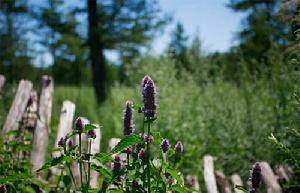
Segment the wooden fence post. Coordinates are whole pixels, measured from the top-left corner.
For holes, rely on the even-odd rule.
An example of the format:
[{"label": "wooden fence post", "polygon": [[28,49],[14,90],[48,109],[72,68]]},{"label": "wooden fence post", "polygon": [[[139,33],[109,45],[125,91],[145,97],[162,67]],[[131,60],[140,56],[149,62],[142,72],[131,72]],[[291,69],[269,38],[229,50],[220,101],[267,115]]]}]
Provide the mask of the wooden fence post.
[{"label": "wooden fence post", "polygon": [[277,180],[277,178],[274,174],[271,168],[267,162],[260,162],[260,164],[262,176],[263,181],[266,186],[267,190],[268,193],[282,193],[281,187],[280,186]]},{"label": "wooden fence post", "polygon": [[198,179],[198,177],[193,175],[187,175],[185,178],[185,184],[190,188],[192,188],[196,190],[196,192],[191,192],[194,193],[198,192],[200,191],[200,187]]},{"label": "wooden fence post", "polygon": [[243,191],[239,190],[236,188],[234,187],[239,186],[243,186],[243,183],[241,177],[237,174],[235,174],[231,176],[231,180],[234,190],[235,193],[243,193]]},{"label": "wooden fence post", "polygon": [[4,85],[5,81],[5,77],[4,76],[0,74],[0,93]]},{"label": "wooden fence post", "polygon": [[32,173],[34,173],[40,168],[41,168],[44,163],[48,144],[48,141],[50,130],[51,113],[52,107],[52,99],[53,95],[54,87],[53,79],[49,76],[44,75],[42,78],[41,83],[40,91],[39,102],[38,112],[39,118],[37,121],[36,127],[34,131],[32,148],[31,157],[32,169]]},{"label": "wooden fence post", "polygon": [[213,157],[209,155],[205,155],[203,159],[204,165],[204,179],[206,188],[208,193],[218,193],[217,187],[215,174],[214,172],[214,168]]},{"label": "wooden fence post", "polygon": [[275,169],[275,172],[278,177],[280,182],[284,183],[286,182],[290,182],[292,178],[292,176],[290,172],[289,171],[288,166],[281,166],[283,165],[280,166]]},{"label": "wooden fence post", "polygon": [[[100,128],[96,128],[98,129],[95,129],[96,134],[96,138],[93,141],[91,145],[91,154],[95,154],[100,152],[101,135],[101,132]],[[91,173],[90,180],[90,184],[91,188],[97,188],[98,186],[98,179],[99,175],[97,171],[92,170]]]},{"label": "wooden fence post", "polygon": [[[56,139],[55,141],[54,148],[58,148],[58,143],[59,141],[62,137],[65,138],[67,134],[71,132],[72,130],[73,121],[75,112],[75,104],[69,101],[64,101],[61,109],[59,122]],[[53,181],[53,178],[54,176],[59,174],[59,172],[58,168],[54,167],[53,166],[50,170],[50,181],[54,182]],[[52,157],[57,157],[61,156],[61,153],[58,151],[56,151],[52,153]]]},{"label": "wooden fence post", "polygon": [[19,83],[17,91],[12,104],[11,106],[2,130],[3,133],[7,133],[13,130],[15,130],[19,128],[21,120],[27,106],[30,95],[32,88],[32,83],[29,81],[25,80],[21,80]]},{"label": "wooden fence post", "polygon": [[217,171],[215,172],[217,185],[218,187],[220,192],[223,193],[231,193],[231,189],[229,184],[224,174],[225,173],[219,172],[221,171]]}]

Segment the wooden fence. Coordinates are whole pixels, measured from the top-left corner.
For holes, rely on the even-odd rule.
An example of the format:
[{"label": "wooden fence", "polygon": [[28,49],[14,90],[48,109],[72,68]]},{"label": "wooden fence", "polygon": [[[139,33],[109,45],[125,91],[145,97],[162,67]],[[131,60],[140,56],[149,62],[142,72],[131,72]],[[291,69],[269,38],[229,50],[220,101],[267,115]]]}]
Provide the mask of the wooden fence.
[{"label": "wooden fence", "polygon": [[[4,134],[23,127],[32,128],[33,132],[32,145],[32,151],[30,157],[32,165],[32,173],[37,177],[41,177],[41,175],[35,171],[45,163],[45,158],[47,153],[48,139],[51,132],[51,127],[50,129],[53,96],[54,88],[54,83],[52,78],[46,75],[42,77],[38,93],[33,90],[33,86],[31,82],[27,80],[22,80],[20,81],[5,122],[2,129],[2,133]],[[214,167],[214,158],[209,155],[203,156],[203,172],[206,192],[211,193],[241,193],[243,192],[233,187],[245,185],[238,174],[234,174],[227,178],[221,171],[216,171]],[[262,173],[263,183],[268,193],[281,193],[282,190],[279,182],[289,182],[292,176],[292,172],[290,168],[286,166],[279,166],[273,171],[268,163],[264,161],[260,162]],[[57,146],[59,139],[71,131],[74,120],[75,108],[75,104],[66,100],[62,104],[54,148],[57,148]],[[200,191],[200,187],[198,177],[194,175],[186,175],[185,180],[186,184],[198,191]],[[101,131],[102,130],[98,129],[97,137],[91,149],[93,154],[100,151]],[[91,187],[96,188],[98,185],[98,174],[92,171],[90,183]],[[53,182],[54,176],[60,174],[60,168],[51,168],[49,172],[49,182]],[[72,169],[75,179],[79,184],[79,167],[76,163],[72,164]],[[112,138],[109,143],[109,151],[121,140],[117,138]],[[0,93],[3,92],[5,77],[0,74]],[[56,157],[61,154],[58,152],[54,152],[51,156]],[[79,143],[74,138],[73,143]],[[4,139],[8,140],[12,139]]]}]

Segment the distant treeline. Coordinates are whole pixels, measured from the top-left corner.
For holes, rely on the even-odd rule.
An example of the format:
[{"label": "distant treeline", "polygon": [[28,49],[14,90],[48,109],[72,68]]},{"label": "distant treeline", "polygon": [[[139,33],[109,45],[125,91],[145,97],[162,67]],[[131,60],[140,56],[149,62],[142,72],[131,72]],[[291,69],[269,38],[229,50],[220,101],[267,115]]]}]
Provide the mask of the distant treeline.
[{"label": "distant treeline", "polygon": [[[109,85],[116,82],[128,84],[127,68],[139,63],[141,57],[145,57],[145,52],[140,51],[147,49],[151,40],[158,35],[165,26],[172,22],[172,16],[162,13],[157,0],[106,0],[102,1],[90,0],[83,1],[75,0],[70,1],[58,0],[29,1],[24,0],[2,0],[0,4],[0,72],[7,77],[9,82],[13,82],[23,78],[33,80],[39,79],[40,75],[45,73],[53,75],[57,84],[72,85],[93,84],[100,103],[104,99]],[[176,61],[177,77],[180,78],[182,73],[189,73],[205,82],[205,77],[220,78],[238,83],[241,79],[242,73],[246,70],[250,78],[254,79],[262,74],[266,75],[270,73],[270,67],[275,63],[274,58],[289,61],[290,58],[298,58],[297,47],[298,47],[297,34],[300,24],[299,13],[300,5],[298,1],[263,0],[259,1],[245,0],[232,0],[227,3],[228,8],[238,12],[244,12],[248,14],[242,23],[244,27],[236,34],[240,44],[233,46],[227,53],[204,53],[197,32],[192,38],[186,35],[182,24],[179,21],[171,35],[171,40],[164,56]],[[105,51],[115,50],[119,57],[118,65],[109,63],[105,57]],[[219,29],[219,35],[222,36],[222,29]],[[52,63],[46,67],[45,63]]]}]

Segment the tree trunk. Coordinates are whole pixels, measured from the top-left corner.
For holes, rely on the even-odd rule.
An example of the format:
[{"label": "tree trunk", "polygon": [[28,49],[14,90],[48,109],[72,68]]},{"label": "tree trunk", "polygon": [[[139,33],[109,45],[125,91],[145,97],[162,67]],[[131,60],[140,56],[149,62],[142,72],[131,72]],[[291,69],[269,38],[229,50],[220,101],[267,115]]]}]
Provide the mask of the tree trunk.
[{"label": "tree trunk", "polygon": [[105,59],[103,51],[103,44],[101,43],[101,39],[100,34],[98,31],[98,24],[97,5],[97,1],[95,0],[87,0],[88,14],[88,43],[90,50],[90,57],[92,74],[92,78],[95,91],[97,98],[98,103],[102,103],[104,101],[106,94],[106,76]]}]

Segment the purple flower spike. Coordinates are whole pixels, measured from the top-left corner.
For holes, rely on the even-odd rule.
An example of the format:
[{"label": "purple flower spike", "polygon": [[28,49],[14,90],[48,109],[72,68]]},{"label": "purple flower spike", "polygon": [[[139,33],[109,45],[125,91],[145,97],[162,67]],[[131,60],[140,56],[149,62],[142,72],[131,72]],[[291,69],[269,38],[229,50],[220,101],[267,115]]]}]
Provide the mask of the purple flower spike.
[{"label": "purple flower spike", "polygon": [[94,139],[96,138],[96,132],[93,128],[93,130],[90,130],[88,133],[88,137]]},{"label": "purple flower spike", "polygon": [[178,155],[179,154],[183,153],[183,145],[181,141],[178,141],[175,146],[175,151]]},{"label": "purple flower spike", "polygon": [[146,82],[146,83],[143,88],[142,92],[143,100],[144,105],[142,110],[144,113],[145,117],[153,119],[155,116],[157,107],[156,100],[156,94],[157,96],[156,87],[154,82],[149,76],[145,76],[143,80],[143,84],[145,80]]},{"label": "purple flower spike", "polygon": [[6,185],[0,185],[0,193],[7,193],[7,190]]},{"label": "purple flower spike", "polygon": [[65,146],[66,141],[65,140],[62,136],[58,142],[58,146],[62,147]]},{"label": "purple flower spike", "polygon": [[255,193],[256,191],[259,187],[261,180],[262,176],[261,178],[261,168],[258,162],[254,164],[251,171],[250,172],[249,181],[248,179],[249,188],[249,192],[251,193]]},{"label": "purple flower spike", "polygon": [[76,128],[77,131],[82,132],[84,128],[85,124],[85,122],[83,118],[82,117],[78,117],[76,120],[75,124]]},{"label": "purple flower spike", "polygon": [[146,75],[145,75],[142,81],[142,90],[144,90],[144,88],[147,83],[150,78],[151,80],[150,76]]},{"label": "purple flower spike", "polygon": [[165,153],[169,150],[170,144],[168,140],[169,139],[164,139],[161,144],[160,146],[163,152],[164,153]]},{"label": "purple flower spike", "polygon": [[125,136],[132,135],[134,131],[133,116],[132,108],[133,102],[131,101],[127,101],[126,104],[126,108],[124,114],[124,126],[123,131]]}]

